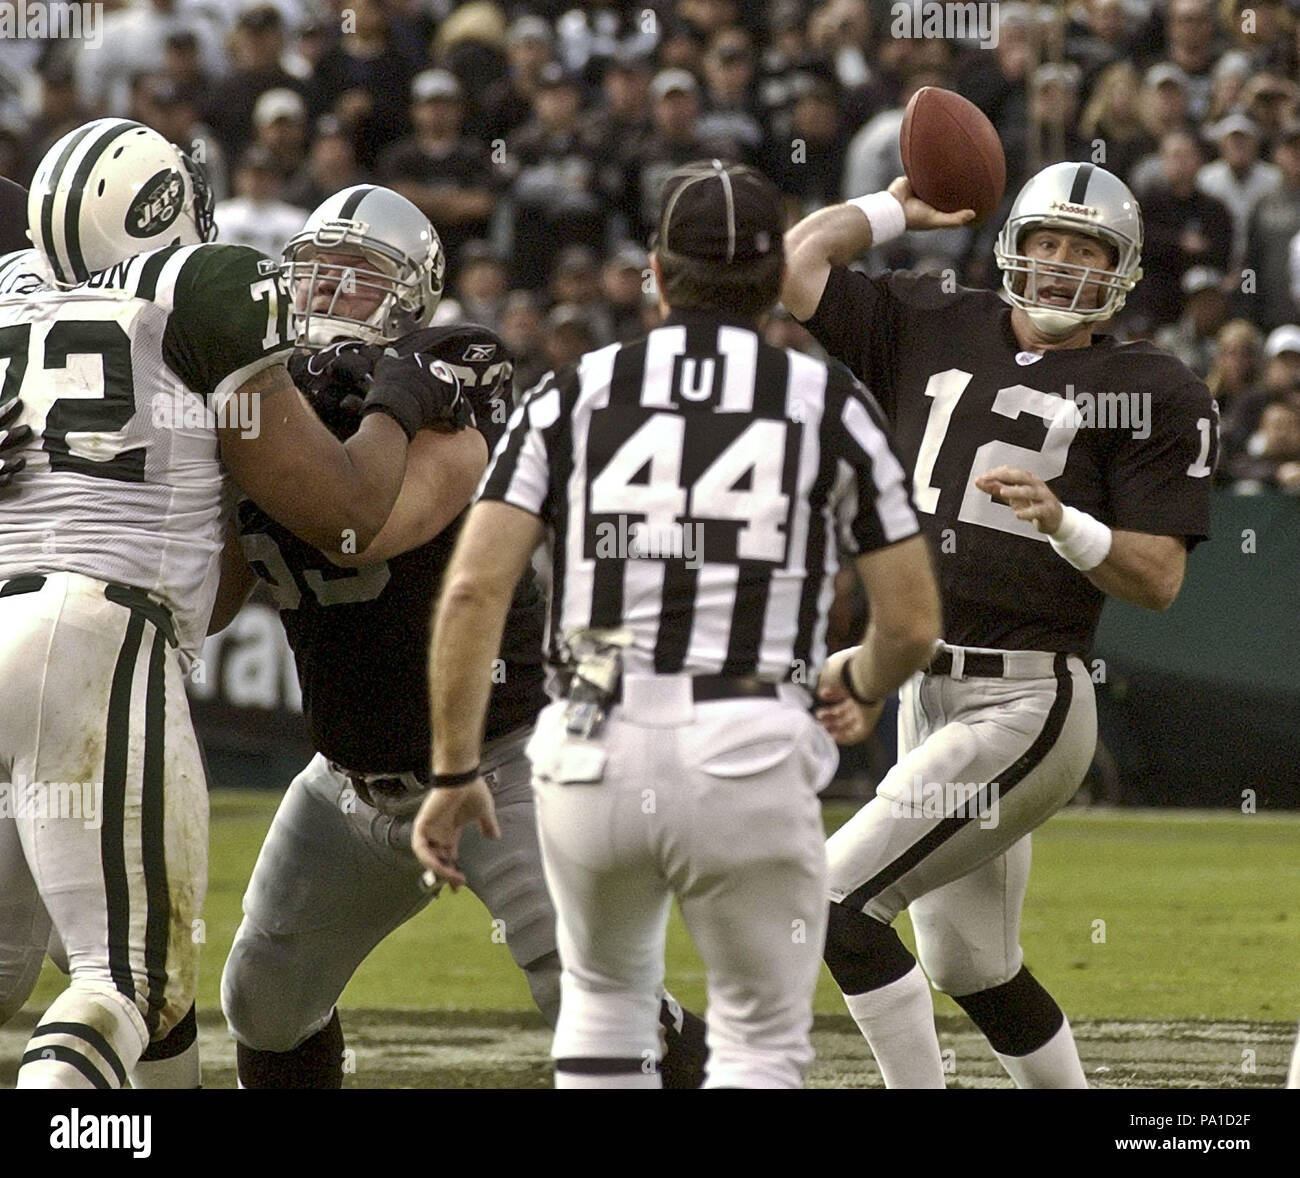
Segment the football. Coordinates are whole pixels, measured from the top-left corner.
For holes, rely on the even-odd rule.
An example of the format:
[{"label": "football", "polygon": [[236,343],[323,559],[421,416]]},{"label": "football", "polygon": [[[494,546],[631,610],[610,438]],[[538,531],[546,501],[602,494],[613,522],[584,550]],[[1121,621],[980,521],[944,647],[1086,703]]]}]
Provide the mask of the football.
[{"label": "football", "polygon": [[916,196],[941,212],[952,212],[967,208],[975,209],[976,225],[988,219],[997,208],[1005,188],[1006,166],[1001,142],[991,122],[974,104],[952,91],[935,87],[923,87],[908,101],[900,131],[900,149],[904,170]]}]

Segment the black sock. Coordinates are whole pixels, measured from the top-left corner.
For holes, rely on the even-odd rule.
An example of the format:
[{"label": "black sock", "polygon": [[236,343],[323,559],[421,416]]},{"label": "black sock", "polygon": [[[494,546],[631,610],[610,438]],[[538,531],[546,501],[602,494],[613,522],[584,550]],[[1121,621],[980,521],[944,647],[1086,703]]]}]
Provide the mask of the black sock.
[{"label": "black sock", "polygon": [[297,1047],[287,1052],[272,1052],[256,1050],[237,1042],[237,1065],[240,1084],[247,1089],[338,1089],[342,1088],[344,1038],[338,1013],[336,1008],[328,1024]]},{"label": "black sock", "polygon": [[163,1040],[147,1045],[140,1057],[141,1062],[154,1062],[173,1058],[188,1049],[197,1037],[196,1007],[192,1004],[188,1011]]},{"label": "black sock", "polygon": [[659,1065],[662,1084],[665,1089],[699,1089],[703,1083],[707,1058],[706,1027],[702,1018],[664,999],[660,1009],[660,1023],[664,1027],[665,1053]]},{"label": "black sock", "polygon": [[1016,976],[1004,984],[967,995],[953,997],[985,1036],[994,1050],[1000,1054],[1010,1056],[1025,1056],[1045,1045],[1060,1029],[1064,1022],[1064,1014],[1055,1001],[1026,968],[1022,967]]},{"label": "black sock", "polygon": [[824,958],[830,972],[842,992],[847,995],[861,994],[887,985],[905,976],[917,964],[892,927],[855,909],[834,902],[830,904]]}]

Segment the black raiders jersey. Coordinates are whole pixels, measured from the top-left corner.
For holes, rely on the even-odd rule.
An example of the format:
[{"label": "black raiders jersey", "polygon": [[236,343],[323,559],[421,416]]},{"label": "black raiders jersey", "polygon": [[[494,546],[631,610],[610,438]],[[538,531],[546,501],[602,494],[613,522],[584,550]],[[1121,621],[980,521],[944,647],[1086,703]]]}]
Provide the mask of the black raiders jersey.
[{"label": "black raiders jersey", "polygon": [[[428,543],[387,561],[356,568],[338,567],[246,498],[238,506],[238,528],[246,559],[273,592],[296,661],[304,705],[316,749],[340,766],[360,772],[428,771],[431,742],[427,685],[427,658],[432,607],[465,513]],[[504,430],[511,406],[512,362],[503,344],[491,331],[475,325],[421,329],[394,344],[401,355],[418,351],[443,361],[457,374],[474,410],[474,427],[482,433],[491,452]],[[530,570],[517,585],[494,674],[484,739],[490,740],[529,723],[546,703],[541,664],[543,602]],[[343,437],[356,429],[355,417],[349,427],[333,427]]]},{"label": "black raiders jersey", "polygon": [[1183,537],[1189,549],[1209,535],[1211,476],[1217,455],[1218,413],[1206,386],[1178,360],[1146,341],[1122,344],[1095,334],[1089,348],[1023,352],[1011,328],[1011,307],[995,293],[947,286],[939,276],[892,272],[876,278],[833,266],[819,306],[806,325],[827,350],[869,386],[894,428],[894,442],[912,476],[913,499],[939,560],[946,641],[956,646],[1089,652],[1105,595],[1054,552],[1047,539],[1003,502],[977,489],[974,478],[1004,464],[1030,470],[1042,478],[1064,504],[1085,511],[1114,529]]}]

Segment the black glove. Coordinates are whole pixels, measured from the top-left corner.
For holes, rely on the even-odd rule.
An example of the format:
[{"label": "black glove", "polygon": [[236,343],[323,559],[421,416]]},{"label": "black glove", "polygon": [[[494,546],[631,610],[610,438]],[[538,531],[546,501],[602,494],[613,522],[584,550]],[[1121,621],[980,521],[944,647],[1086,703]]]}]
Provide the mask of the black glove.
[{"label": "black glove", "polygon": [[335,433],[349,436],[358,426],[365,395],[369,388],[371,370],[383,351],[382,347],[353,341],[342,341],[316,351],[295,351],[288,362],[289,373],[295,384],[304,394],[323,423]]},{"label": "black glove", "polygon": [[363,415],[377,410],[391,415],[411,438],[422,428],[432,428],[441,432],[457,432],[472,421],[471,406],[462,391],[460,381],[445,363],[420,353],[401,356],[389,348],[376,363],[369,392],[362,410]]},{"label": "black glove", "polygon": [[32,430],[29,425],[23,424],[10,429],[9,424],[21,413],[23,406],[20,399],[14,398],[0,409],[0,488],[7,487],[15,474],[25,468],[26,458],[10,456],[29,442],[32,436]]}]

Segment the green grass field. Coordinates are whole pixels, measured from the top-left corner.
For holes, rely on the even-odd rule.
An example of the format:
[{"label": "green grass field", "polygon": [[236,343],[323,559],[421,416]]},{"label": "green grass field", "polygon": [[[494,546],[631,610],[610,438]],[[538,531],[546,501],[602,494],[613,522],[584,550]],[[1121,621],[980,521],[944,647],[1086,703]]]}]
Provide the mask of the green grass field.
[{"label": "green grass field", "polygon": [[[1243,816],[1231,812],[1141,811],[1070,808],[1035,834],[1034,864],[1022,935],[1028,964],[1061,1003],[1075,1025],[1090,1078],[1099,1084],[1246,1086],[1280,1083],[1300,1004],[1300,872],[1295,870],[1300,814]],[[547,1035],[505,946],[494,942],[488,913],[470,893],[445,894],[377,949],[344,994],[345,1025],[361,1060],[355,1082],[368,1086],[546,1084]],[[217,1010],[220,969],[239,919],[240,897],[278,798],[268,793],[222,791],[212,797],[212,855],[199,1000],[204,1036],[205,1081],[214,1087],[233,1083],[233,1057]],[[811,1080],[817,1086],[863,1086],[878,1082],[868,1051],[846,1016],[835,986],[824,972],[817,996],[819,1062]],[[956,1052],[954,1086],[994,1086],[1005,1079],[969,1023],[950,999],[935,996],[943,1043]],[[704,999],[703,968],[675,917],[668,942],[668,984],[683,1003],[701,1009]],[[48,966],[26,1012],[0,1035],[0,1083],[11,1083],[24,1035],[64,980]],[[827,806],[828,829],[845,820],[850,808]]]}]

